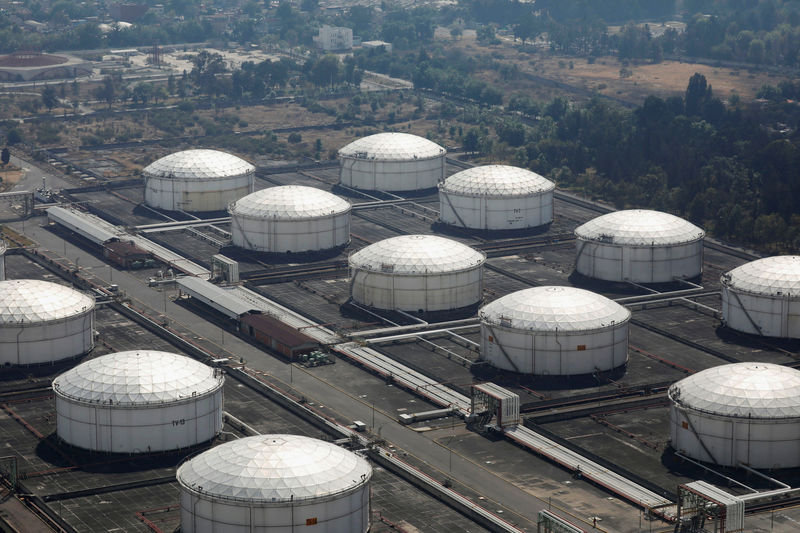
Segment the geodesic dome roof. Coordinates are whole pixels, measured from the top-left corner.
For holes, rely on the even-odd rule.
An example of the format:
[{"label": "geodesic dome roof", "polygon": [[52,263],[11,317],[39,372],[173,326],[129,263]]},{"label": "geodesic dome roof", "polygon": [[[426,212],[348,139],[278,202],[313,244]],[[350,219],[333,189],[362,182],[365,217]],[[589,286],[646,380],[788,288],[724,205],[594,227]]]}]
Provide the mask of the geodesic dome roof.
[{"label": "geodesic dome roof", "polygon": [[425,138],[410,134],[404,133],[387,132],[372,135],[358,139],[341,148],[338,153],[340,157],[348,157],[366,159],[375,159],[387,161],[402,161],[418,159],[428,159],[446,155],[446,150],[437,144]]},{"label": "geodesic dome roof", "polygon": [[704,230],[685,220],[676,216],[658,211],[634,209],[612,212],[598,217],[576,228],[575,235],[580,239],[598,241],[612,244],[645,246],[678,244],[695,241],[705,236]]},{"label": "geodesic dome roof", "polygon": [[526,289],[503,296],[480,309],[479,314],[481,320],[493,325],[532,331],[582,331],[599,329],[627,322],[632,314],[625,307],[601,295],[583,289],[561,286],[544,286]]},{"label": "geodesic dome roof", "polygon": [[350,210],[351,206],[349,202],[333,194],[323,190],[306,186],[289,185],[266,188],[252,193],[238,200],[229,207],[229,212],[233,217],[237,215],[268,219],[303,219],[323,217],[346,212]]},{"label": "geodesic dome roof", "polygon": [[486,257],[483,253],[457,241],[433,235],[404,235],[379,241],[352,254],[349,259],[350,266],[354,268],[397,274],[448,273],[478,267],[484,263]]},{"label": "geodesic dome roof", "polygon": [[771,419],[792,418],[800,417],[800,371],[784,366],[767,363],[744,362],[744,363],[726,364],[704,370],[683,379],[672,385],[669,390],[669,396],[672,401],[683,407],[718,415],[735,417]]},{"label": "geodesic dome roof", "polygon": [[306,500],[334,495],[352,490],[368,482],[373,471],[367,461],[355,454],[331,443],[303,436],[275,434],[247,437],[219,445],[191,459],[180,466],[177,472],[177,479],[181,486],[198,493],[221,498],[246,502],[271,503]]},{"label": "geodesic dome roof", "polygon": [[255,167],[246,161],[234,155],[221,151],[205,149],[193,149],[173,153],[159,159],[144,168],[143,173],[153,177],[176,179],[209,179],[230,177],[255,173]]},{"label": "geodesic dome roof", "polygon": [[95,302],[93,297],[67,286],[40,280],[15,279],[0,281],[0,325],[45,322],[64,319],[81,314],[94,308]]},{"label": "geodesic dome roof", "polygon": [[556,184],[537,174],[522,168],[504,165],[489,165],[470,168],[449,176],[439,188],[448,193],[468,195],[512,197],[531,195],[554,190]]},{"label": "geodesic dome roof", "polygon": [[722,275],[721,280],[724,285],[736,290],[766,296],[772,296],[795,297],[800,296],[800,256],[789,255],[769,257],[757,260],[744,264]]},{"label": "geodesic dome roof", "polygon": [[89,360],[58,376],[53,382],[53,389],[59,395],[79,401],[102,404],[131,406],[172,403],[203,396],[222,387],[225,378],[221,372],[188,357],[172,353],[149,350],[138,350],[113,353]]}]

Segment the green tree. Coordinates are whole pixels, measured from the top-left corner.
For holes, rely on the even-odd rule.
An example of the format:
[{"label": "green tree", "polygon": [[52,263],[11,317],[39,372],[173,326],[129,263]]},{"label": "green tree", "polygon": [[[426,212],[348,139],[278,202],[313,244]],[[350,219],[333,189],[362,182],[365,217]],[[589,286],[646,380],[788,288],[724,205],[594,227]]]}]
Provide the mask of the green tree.
[{"label": "green tree", "polygon": [[331,54],[327,54],[321,58],[312,66],[310,74],[310,79],[313,84],[317,86],[331,86],[340,80],[340,65],[338,57]]},{"label": "green tree", "polygon": [[0,153],[0,162],[1,160],[4,165],[7,165],[10,161],[10,152],[8,148],[9,147],[4,147],[2,151],[2,153]]},{"label": "green tree", "polygon": [[107,76],[103,79],[103,83],[98,87],[94,89],[93,93],[96,98],[107,103],[109,108],[110,109],[117,96],[117,89],[115,81],[111,76]]},{"label": "green tree", "polygon": [[687,116],[699,116],[706,101],[711,98],[712,94],[711,86],[707,84],[706,77],[699,73],[695,73],[690,79],[685,93],[684,104]]},{"label": "green tree", "polygon": [[50,111],[57,105],[58,101],[57,97],[56,92],[52,85],[47,85],[42,93],[42,102],[45,107]]},{"label": "green tree", "polygon": [[9,131],[7,135],[7,143],[10,147],[23,141],[22,135],[19,130],[15,128]]}]

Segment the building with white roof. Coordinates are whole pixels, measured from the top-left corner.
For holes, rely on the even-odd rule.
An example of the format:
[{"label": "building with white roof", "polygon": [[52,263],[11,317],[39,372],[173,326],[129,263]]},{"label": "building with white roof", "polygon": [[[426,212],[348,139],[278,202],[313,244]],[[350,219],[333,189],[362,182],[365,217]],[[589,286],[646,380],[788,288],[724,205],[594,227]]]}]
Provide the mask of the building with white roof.
[{"label": "building with white roof", "polygon": [[404,235],[379,241],[350,255],[349,260],[351,275],[351,294],[354,301],[359,304],[380,309],[417,312],[446,311],[469,307],[478,304],[482,298],[482,289],[484,254],[454,240],[432,235]]},{"label": "building with white roof", "polygon": [[180,486],[181,530],[186,533],[221,531],[268,531],[278,533],[305,530],[331,533],[340,532],[364,533],[370,529],[370,483],[372,469],[368,462],[354,453],[327,442],[299,435],[259,435],[236,440],[219,445],[185,462],[178,468],[177,479]]},{"label": "building with white roof", "polygon": [[341,27],[336,27],[325,25],[319,28],[318,35],[311,38],[318,48],[324,51],[331,51],[350,50],[353,46],[353,32],[351,28]]},{"label": "building with white roof", "polygon": [[770,337],[793,338],[800,338],[800,256],[787,255],[765,258],[750,262],[740,266],[721,276],[722,290],[722,307],[723,321],[728,327],[742,332]]},{"label": "building with white roof", "polygon": [[220,369],[215,369],[182,355],[152,350],[140,350],[113,353],[89,360],[57,377],[53,382],[56,404],[57,432],[59,438],[71,445],[93,451],[119,453],[138,453],[170,450],[191,447],[214,438],[222,429],[224,377]]},{"label": "building with white roof", "polygon": [[464,228],[483,230],[499,230],[531,228],[548,224],[553,221],[553,199],[554,183],[535,173],[521,168],[504,165],[488,165],[467,169],[452,175],[439,185],[440,220],[444,223]]},{"label": "building with white roof", "polygon": [[232,242],[235,246],[259,252],[288,253],[310,252],[331,249],[346,245],[350,240],[350,218],[351,206],[349,202],[324,190],[305,186],[288,185],[268,188],[255,192],[240,199],[230,206]]},{"label": "building with white roof", "polygon": [[434,142],[415,135],[404,133],[380,133],[362,138],[352,142],[339,150],[338,155],[340,163],[340,185],[357,189],[389,191],[413,191],[434,188],[445,178],[445,166],[446,150]]},{"label": "building with white roof", "polygon": [[667,393],[671,401],[670,424],[671,445],[677,451],[698,460],[722,466],[737,466],[741,463],[756,469],[791,468],[800,466],[800,371],[784,366],[766,363],[746,362],[713,367],[694,374],[672,385]]},{"label": "building with white roof", "polygon": [[481,358],[499,369],[532,375],[569,376],[611,370],[626,364],[628,357],[628,324],[631,314],[626,308],[601,295],[578,288],[557,286],[544,286],[521,290],[502,297],[483,307],[479,312],[481,323]]},{"label": "building with white roof", "polygon": [[584,276],[607,281],[646,283],[670,282],[679,279],[693,278],[703,273],[703,241],[705,233],[702,229],[674,215],[656,211],[636,209],[612,212],[598,217],[576,228],[576,271]]},{"label": "building with white roof", "polygon": [[93,297],[67,286],[45,281],[44,280],[0,280],[0,364],[27,365],[53,362],[78,356],[90,351],[94,345],[95,301]]},{"label": "building with white roof", "polygon": [[178,152],[162,157],[144,168],[142,172],[145,182],[144,202],[149,206],[170,211],[184,211],[201,212],[225,210],[229,204],[246,195],[253,192],[255,167],[246,161],[231,154],[214,150],[198,149]]}]

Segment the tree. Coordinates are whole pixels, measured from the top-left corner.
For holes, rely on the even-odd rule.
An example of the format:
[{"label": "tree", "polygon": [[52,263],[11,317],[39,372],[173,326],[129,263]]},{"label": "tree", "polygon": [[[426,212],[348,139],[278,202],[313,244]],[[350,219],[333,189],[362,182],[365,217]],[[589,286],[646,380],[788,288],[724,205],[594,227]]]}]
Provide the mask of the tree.
[{"label": "tree", "polygon": [[450,34],[454,41],[455,40],[459,40],[462,36],[463,32],[461,28],[459,27],[454,27],[450,29]]},{"label": "tree", "polygon": [[55,89],[50,85],[45,87],[42,93],[42,102],[49,112],[57,105],[58,101]]},{"label": "tree", "polygon": [[4,147],[2,151],[2,153],[0,153],[0,162],[1,160],[4,165],[7,165],[10,161],[10,152],[8,148],[9,147]]},{"label": "tree", "polygon": [[340,77],[339,71],[340,67],[339,60],[337,56],[331,54],[327,54],[314,64],[311,68],[310,79],[315,85],[320,86],[332,85],[338,81]]},{"label": "tree", "polygon": [[7,135],[7,145],[11,146],[22,142],[22,136],[19,130],[15,128],[9,131]]},{"label": "tree", "polygon": [[468,130],[465,135],[462,142],[463,148],[465,152],[470,153],[474,153],[478,151],[480,146],[480,132],[477,128],[473,127]]},{"label": "tree", "polygon": [[106,102],[110,109],[117,96],[117,88],[114,79],[110,76],[106,76],[103,80],[103,84],[93,90],[93,94],[98,99]]},{"label": "tree", "polygon": [[699,116],[701,112],[703,105],[712,95],[712,90],[710,85],[708,85],[705,76],[699,73],[695,73],[690,79],[685,94],[685,111],[687,116]]}]

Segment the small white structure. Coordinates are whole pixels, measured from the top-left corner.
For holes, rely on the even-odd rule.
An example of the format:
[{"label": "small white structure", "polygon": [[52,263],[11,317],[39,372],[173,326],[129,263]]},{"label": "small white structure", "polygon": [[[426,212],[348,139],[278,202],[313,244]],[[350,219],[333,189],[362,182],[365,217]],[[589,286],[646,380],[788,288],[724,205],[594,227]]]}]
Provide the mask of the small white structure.
[{"label": "small white structure", "polygon": [[696,277],[702,273],[703,263],[703,241],[705,233],[702,229],[674,215],[656,211],[638,209],[612,212],[596,218],[580,226],[575,230],[577,251],[576,262],[576,271],[584,276],[607,281],[629,281],[639,283],[658,283]]},{"label": "small white structure", "polygon": [[5,254],[7,250],[7,246],[4,240],[0,239],[0,281],[5,280]]},{"label": "small white structure", "polygon": [[379,241],[352,254],[349,258],[352,298],[356,303],[380,309],[420,312],[445,311],[468,307],[480,303],[482,296],[483,265],[485,261],[485,254],[456,241],[434,235],[405,235]]},{"label": "small white structure", "polygon": [[361,43],[362,48],[369,49],[382,49],[389,53],[393,52],[393,47],[391,43],[379,40],[372,40],[370,41],[365,41]]},{"label": "small white structure", "polygon": [[224,373],[185,356],[159,351],[142,350],[112,353],[85,362],[57,377],[52,383],[56,401],[57,435],[70,445],[93,451],[119,453],[136,453],[171,450],[190,447],[214,438],[222,430]]},{"label": "small white structure", "polygon": [[673,384],[667,393],[672,402],[670,414],[670,432],[672,448],[697,460],[724,466],[739,466],[740,462],[757,469],[790,468],[800,466],[800,371],[775,364],[747,362],[723,365],[704,370]]},{"label": "small white structure", "polygon": [[232,204],[228,210],[232,218],[232,243],[239,247],[260,252],[295,253],[325,250],[345,245],[350,241],[350,203],[334,194],[313,187],[289,185],[268,188],[250,194]]},{"label": "small white structure", "polygon": [[277,533],[297,531],[366,533],[370,527],[370,482],[372,469],[368,462],[356,454],[330,443],[298,435],[259,435],[236,440],[219,445],[185,462],[177,470],[177,480],[180,486],[181,532],[188,533],[267,531]]},{"label": "small white structure", "polygon": [[243,159],[221,151],[202,149],[177,152],[161,158],[144,168],[142,172],[145,182],[144,202],[151,207],[172,211],[186,211],[201,212],[225,210],[229,204],[246,195],[253,192],[255,167]]},{"label": "small white structure", "polygon": [[555,286],[545,286],[521,290],[502,297],[483,307],[479,312],[481,323],[481,358],[499,369],[534,375],[569,376],[610,370],[624,365],[628,359],[628,324],[631,314],[626,308],[601,295],[578,288]]},{"label": "small white structure", "polygon": [[775,256],[746,263],[722,275],[722,309],[723,321],[728,327],[742,332],[770,337],[793,338],[800,338],[800,256]]},{"label": "small white structure", "polygon": [[352,142],[339,150],[338,155],[340,163],[340,183],[347,187],[366,190],[397,191],[415,191],[436,187],[445,177],[446,150],[434,142],[415,135],[404,133],[380,133],[362,138]]},{"label": "small white structure", "polygon": [[90,351],[94,345],[95,301],[93,297],[63,285],[39,280],[0,280],[0,364],[25,365],[49,363],[74,357]]},{"label": "small white structure", "polygon": [[553,219],[553,199],[554,183],[537,174],[522,168],[503,165],[489,165],[467,169],[452,175],[439,185],[440,219],[444,223],[470,229],[489,230],[498,230],[531,228],[550,223]]},{"label": "small white structure", "polygon": [[353,32],[351,28],[341,27],[334,27],[327,25],[323,25],[319,30],[318,35],[311,38],[318,48],[324,51],[329,51],[350,50],[353,46]]}]

